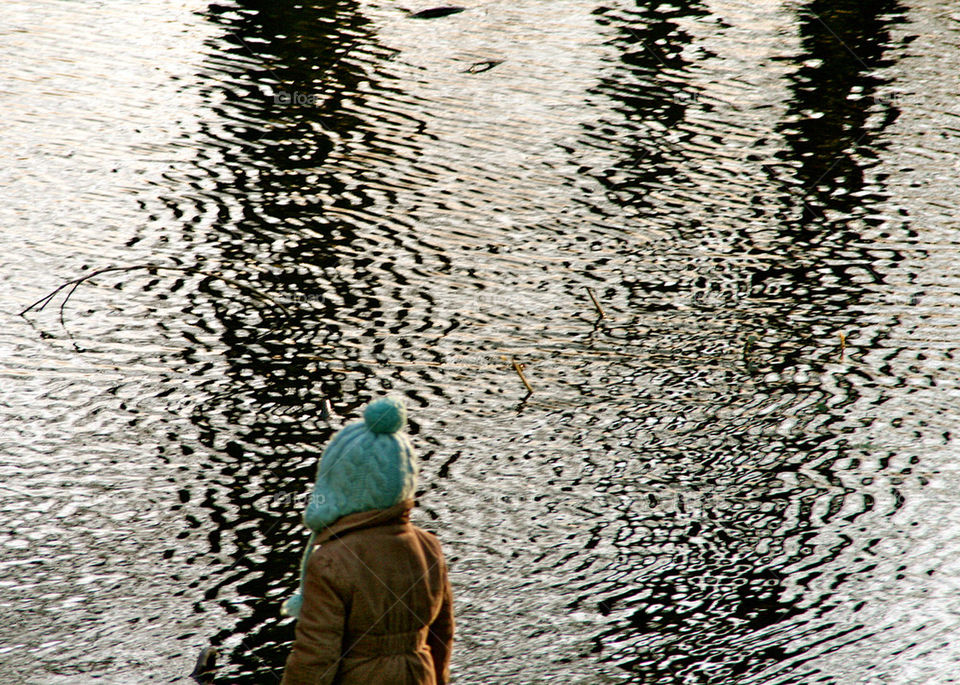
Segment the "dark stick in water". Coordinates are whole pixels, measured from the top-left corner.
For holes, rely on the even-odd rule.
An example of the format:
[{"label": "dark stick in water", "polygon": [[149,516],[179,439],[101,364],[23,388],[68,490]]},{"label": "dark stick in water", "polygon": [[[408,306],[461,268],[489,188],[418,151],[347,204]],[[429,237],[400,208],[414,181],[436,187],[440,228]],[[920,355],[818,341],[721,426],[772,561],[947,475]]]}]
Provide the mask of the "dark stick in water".
[{"label": "dark stick in water", "polygon": [[421,19],[428,19],[444,17],[462,12],[467,9],[463,7],[449,6],[443,6],[445,7],[440,7],[422,10],[414,13],[410,11],[410,18]]},{"label": "dark stick in water", "polygon": [[588,293],[601,319],[605,318],[605,314],[592,288],[588,286],[585,286]]}]

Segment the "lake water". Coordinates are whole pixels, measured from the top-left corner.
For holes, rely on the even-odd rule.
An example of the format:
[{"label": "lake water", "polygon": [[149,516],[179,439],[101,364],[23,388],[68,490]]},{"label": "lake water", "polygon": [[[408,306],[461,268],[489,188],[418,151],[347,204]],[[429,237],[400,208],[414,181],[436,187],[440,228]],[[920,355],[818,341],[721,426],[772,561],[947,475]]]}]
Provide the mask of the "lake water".
[{"label": "lake water", "polygon": [[[0,406],[0,681],[24,683],[183,682],[205,644],[221,649],[220,683],[277,683],[294,632],[277,608],[293,588],[305,534],[299,519],[321,446],[370,399],[387,393],[406,396],[422,468],[416,523],[439,534],[450,562],[458,625],[452,670],[458,683],[947,683],[960,681],[960,461],[955,426],[960,415],[960,293],[957,188],[960,183],[960,11],[941,1],[834,2],[465,0],[461,14],[418,20],[390,2],[86,2],[15,0],[1,5],[0,276],[5,293]],[[60,318],[58,302],[20,319],[16,313],[58,285],[96,269],[147,263],[206,270],[111,272],[77,288]],[[511,363],[524,364],[529,396]]]}]

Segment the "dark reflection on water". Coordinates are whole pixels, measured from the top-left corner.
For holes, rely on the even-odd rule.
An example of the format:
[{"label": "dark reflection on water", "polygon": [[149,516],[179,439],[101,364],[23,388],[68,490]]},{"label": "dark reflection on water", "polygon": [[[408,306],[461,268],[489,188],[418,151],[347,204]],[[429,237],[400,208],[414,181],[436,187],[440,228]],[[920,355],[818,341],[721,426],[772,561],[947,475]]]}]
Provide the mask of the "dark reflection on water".
[{"label": "dark reflection on water", "polygon": [[[838,348],[825,347],[823,339],[860,328],[851,307],[863,294],[861,273],[877,280],[857,230],[872,207],[886,199],[881,188],[864,189],[864,173],[883,146],[878,137],[898,113],[894,103],[874,97],[889,38],[886,27],[903,11],[896,3],[876,4],[816,3],[797,8],[803,53],[788,58],[802,65],[791,75],[793,98],[777,131],[787,144],[771,156],[758,149],[773,132],[761,130],[744,142],[737,177],[715,161],[699,159],[689,153],[704,130],[693,122],[684,126],[687,110],[701,103],[685,80],[683,50],[690,38],[676,20],[704,12],[699,3],[675,3],[672,11],[603,12],[601,22],[618,28],[623,64],[605,78],[601,89],[620,104],[628,127],[621,126],[616,144],[626,153],[617,165],[593,173],[621,205],[656,214],[664,208],[646,200],[652,184],[668,186],[681,197],[698,195],[708,175],[726,176],[732,187],[742,186],[742,225],[733,235],[676,212],[672,246],[684,246],[697,261],[687,280],[670,278],[678,269],[624,280],[636,310],[649,309],[651,299],[669,313],[677,292],[705,287],[725,305],[712,312],[713,324],[744,348],[740,368],[702,369],[719,341],[693,333],[685,339],[684,358],[672,369],[658,368],[658,385],[676,389],[670,414],[657,415],[657,422],[676,422],[675,416],[704,416],[688,438],[651,441],[636,458],[669,474],[668,480],[683,487],[669,505],[624,506],[607,525],[618,559],[603,572],[595,568],[570,608],[591,607],[616,619],[595,638],[595,653],[650,682],[730,682],[762,673],[771,678],[778,664],[801,665],[816,643],[855,643],[867,629],[861,624],[819,620],[836,606],[832,591],[811,600],[787,589],[785,568],[802,568],[802,574],[836,573],[835,590],[854,570],[829,569],[852,538],[817,539],[819,526],[845,508],[846,490],[834,472],[834,465],[850,456],[832,428],[859,396],[841,371],[832,392],[821,379],[837,373]],[[614,474],[598,486],[635,503],[643,499]],[[690,390],[704,383],[713,408],[704,410]],[[666,315],[675,327],[697,326],[680,312]],[[718,142],[733,129],[708,131]],[[827,514],[814,517],[817,502],[826,502]],[[789,431],[778,430],[786,416],[794,423]],[[662,564],[661,550],[669,550],[670,564]],[[708,259],[694,255],[712,250],[719,254]],[[709,299],[693,299],[706,310]],[[598,144],[592,133],[584,144]]]},{"label": "dark reflection on water", "polygon": [[[202,138],[193,178],[208,189],[197,195],[204,213],[217,212],[217,230],[196,238],[205,242],[204,251],[282,301],[293,313],[251,329],[248,311],[217,307],[230,366],[224,389],[191,416],[204,446],[222,453],[221,480],[234,483],[224,502],[209,498],[212,551],[217,551],[219,533],[236,526],[237,559],[205,593],[205,601],[219,600],[225,609],[236,603],[236,595],[251,598],[242,617],[210,638],[213,645],[230,647],[225,673],[232,682],[266,683],[278,678],[290,646],[291,623],[279,621],[278,606],[296,584],[295,572],[304,541],[300,519],[305,489],[315,473],[316,447],[326,442],[333,432],[323,416],[325,403],[332,401],[338,413],[351,414],[365,397],[365,379],[355,379],[349,393],[342,394],[343,374],[315,360],[327,356],[350,365],[350,350],[337,347],[344,341],[334,321],[340,308],[370,312],[375,322],[378,300],[364,289],[361,267],[345,278],[337,248],[356,240],[355,226],[324,210],[360,211],[371,202],[359,177],[352,183],[322,167],[336,140],[356,140],[373,152],[378,144],[362,120],[343,105],[348,96],[360,110],[365,106],[359,83],[387,91],[365,67],[349,61],[353,50],[388,60],[388,51],[378,51],[367,22],[352,3],[305,7],[281,3],[248,3],[242,11],[213,5],[208,17],[225,31],[205,73],[205,99],[221,102],[222,127]],[[268,549],[263,559],[245,556],[258,547]]]}]

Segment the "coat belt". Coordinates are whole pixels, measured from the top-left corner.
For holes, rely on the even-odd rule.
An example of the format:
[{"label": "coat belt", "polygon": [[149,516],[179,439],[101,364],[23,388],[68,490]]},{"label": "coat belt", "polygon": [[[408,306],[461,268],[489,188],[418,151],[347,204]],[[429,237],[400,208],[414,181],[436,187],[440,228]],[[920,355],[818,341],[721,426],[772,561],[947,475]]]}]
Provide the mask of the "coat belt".
[{"label": "coat belt", "polygon": [[426,646],[429,627],[424,627],[418,630],[388,634],[380,634],[368,633],[355,636],[346,636],[343,642],[346,648],[345,657],[373,657],[391,654],[414,653]]}]

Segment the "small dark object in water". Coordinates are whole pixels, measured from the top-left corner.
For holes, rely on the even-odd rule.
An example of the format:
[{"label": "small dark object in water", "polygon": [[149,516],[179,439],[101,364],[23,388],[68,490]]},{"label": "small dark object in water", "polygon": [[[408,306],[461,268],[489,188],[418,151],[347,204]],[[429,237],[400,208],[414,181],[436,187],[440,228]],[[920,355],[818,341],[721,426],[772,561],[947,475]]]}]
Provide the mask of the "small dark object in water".
[{"label": "small dark object in water", "polygon": [[503,63],[503,60],[492,60],[490,61],[486,61],[475,63],[465,70],[464,73],[478,74],[489,70]]},{"label": "small dark object in water", "polygon": [[420,19],[427,19],[438,18],[447,16],[465,11],[466,7],[446,6],[444,7],[440,7],[428,9],[409,14],[411,18]]},{"label": "small dark object in water", "polygon": [[591,299],[593,304],[601,319],[605,318],[605,314],[597,298],[593,289],[587,286],[585,286],[588,293]]},{"label": "small dark object in water", "polygon": [[190,676],[199,683],[208,684],[213,682],[213,677],[216,666],[216,660],[218,653],[217,649],[211,646],[203,648],[199,656],[194,669]]}]

